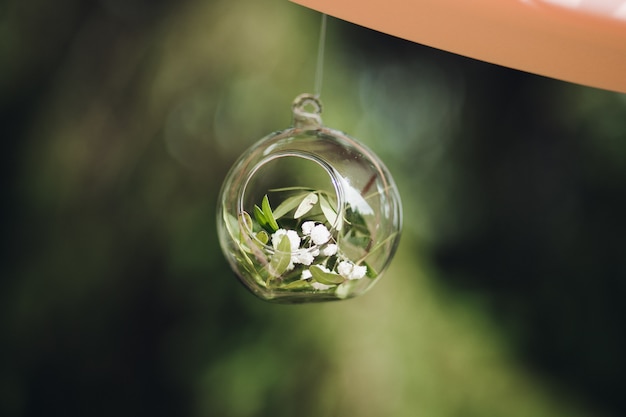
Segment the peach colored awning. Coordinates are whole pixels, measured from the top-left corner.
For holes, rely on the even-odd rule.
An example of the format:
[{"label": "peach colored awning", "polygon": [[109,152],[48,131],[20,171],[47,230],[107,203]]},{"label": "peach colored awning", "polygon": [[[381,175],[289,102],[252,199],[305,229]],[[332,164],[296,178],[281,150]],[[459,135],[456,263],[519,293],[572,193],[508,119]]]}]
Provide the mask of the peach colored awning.
[{"label": "peach colored awning", "polygon": [[296,3],[344,20],[382,32],[422,44],[488,62],[584,85],[626,93],[626,1],[618,0],[290,0]]}]

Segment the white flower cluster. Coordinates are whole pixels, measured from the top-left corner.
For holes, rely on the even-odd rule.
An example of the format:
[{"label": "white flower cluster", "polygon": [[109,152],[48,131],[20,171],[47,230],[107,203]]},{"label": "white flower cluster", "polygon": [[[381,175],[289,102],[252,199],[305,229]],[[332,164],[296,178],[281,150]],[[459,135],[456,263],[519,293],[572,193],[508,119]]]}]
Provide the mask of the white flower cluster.
[{"label": "white flower cluster", "polygon": [[365,265],[359,266],[352,263],[348,261],[341,261],[337,268],[337,272],[342,276],[349,280],[360,279],[364,277],[367,271],[367,267]]},{"label": "white flower cluster", "polygon": [[[287,236],[291,245],[291,262],[287,270],[294,269],[295,264],[302,264],[308,266],[312,264],[315,258],[320,255],[320,249],[318,246],[323,245],[329,241],[331,237],[329,230],[322,224],[315,224],[315,222],[309,221],[302,224],[302,232],[305,237],[309,237],[314,246],[300,248],[303,239],[299,236],[297,232],[293,230],[279,229],[271,235],[272,246],[276,251],[284,235]],[[323,256],[329,257],[337,253],[337,244],[328,244],[322,248],[321,252]]]},{"label": "white flower cluster", "polygon": [[[321,255],[326,258],[337,255],[338,251],[338,246],[334,243],[329,243],[331,240],[331,234],[325,225],[311,221],[306,221],[301,225],[302,233],[302,237],[294,230],[279,229],[271,235],[271,240],[273,248],[277,250],[280,243],[284,236],[287,236],[291,245],[291,259],[287,270],[292,270],[296,264],[301,264],[307,266],[311,266],[317,257]],[[336,266],[336,272],[330,270],[323,264],[315,265],[322,271],[326,273],[339,275],[346,280],[357,280],[363,278],[367,272],[367,267],[364,265],[357,265],[347,260],[341,260]],[[325,290],[329,289],[333,286],[314,281],[310,284],[314,289],[321,290]],[[312,278],[312,272],[308,269],[304,269],[301,275],[301,280],[307,280]],[[304,243],[305,248],[300,246]]]},{"label": "white flower cluster", "polygon": [[294,268],[295,264],[311,265],[315,257],[319,255],[319,249],[315,247],[301,249],[300,247],[302,239],[301,238],[296,231],[292,230],[278,229],[274,234],[273,232],[271,239],[273,248],[277,250],[279,244],[284,236],[287,236],[291,245],[291,260],[287,269],[290,270]]},{"label": "white flower cluster", "polygon": [[317,224],[312,221],[307,221],[302,224],[302,231],[305,236],[310,236],[312,242],[316,245],[321,245],[329,241],[331,236],[327,228],[322,224]]}]

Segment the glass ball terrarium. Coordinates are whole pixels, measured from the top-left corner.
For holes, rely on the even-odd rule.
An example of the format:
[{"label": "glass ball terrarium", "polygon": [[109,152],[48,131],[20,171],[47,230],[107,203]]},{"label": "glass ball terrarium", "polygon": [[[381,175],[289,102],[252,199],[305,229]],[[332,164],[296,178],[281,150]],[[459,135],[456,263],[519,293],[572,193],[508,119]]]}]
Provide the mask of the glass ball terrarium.
[{"label": "glass ball terrarium", "polygon": [[402,219],[400,198],[393,180],[386,167],[372,151],[343,133],[323,126],[321,120],[321,104],[316,97],[304,94],[296,98],[293,105],[294,127],[267,135],[245,152],[232,167],[223,184],[218,209],[218,231],[221,247],[232,268],[243,284],[257,296],[268,301],[290,303],[339,300],[358,296],[373,286],[390,263],[399,241]]}]

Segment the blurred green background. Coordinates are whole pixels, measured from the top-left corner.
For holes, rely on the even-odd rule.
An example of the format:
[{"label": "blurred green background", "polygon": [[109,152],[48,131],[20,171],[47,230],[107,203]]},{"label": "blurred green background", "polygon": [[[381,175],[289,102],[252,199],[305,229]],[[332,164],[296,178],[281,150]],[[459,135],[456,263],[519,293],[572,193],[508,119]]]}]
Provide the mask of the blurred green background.
[{"label": "blurred green background", "polygon": [[237,156],[260,137],[291,125],[290,105],[296,94],[312,92],[320,15],[283,0],[92,0],[10,0],[0,3],[0,134],[2,138],[2,259],[0,270],[0,416],[405,416],[514,417],[626,415],[624,380],[626,265],[626,97],[506,69],[413,44],[330,18],[323,89],[324,123],[360,139],[384,158],[403,196],[405,227],[397,257],[381,282],[364,297],[339,303],[291,306],[267,304],[249,294],[233,276],[219,250],[215,224],[215,208],[222,179]]}]

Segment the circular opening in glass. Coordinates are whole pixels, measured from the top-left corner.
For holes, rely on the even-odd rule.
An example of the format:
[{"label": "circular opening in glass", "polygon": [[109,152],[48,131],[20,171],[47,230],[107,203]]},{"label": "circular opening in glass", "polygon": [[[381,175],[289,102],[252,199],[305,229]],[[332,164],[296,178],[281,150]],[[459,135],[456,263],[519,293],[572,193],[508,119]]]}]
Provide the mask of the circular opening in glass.
[{"label": "circular opening in glass", "polygon": [[238,199],[238,215],[243,230],[247,230],[249,235],[263,245],[270,252],[274,251],[270,235],[278,229],[293,230],[300,230],[305,222],[325,225],[332,236],[340,226],[344,215],[344,197],[339,176],[331,166],[315,155],[305,152],[291,151],[270,155],[259,162],[250,172],[244,183]]}]

